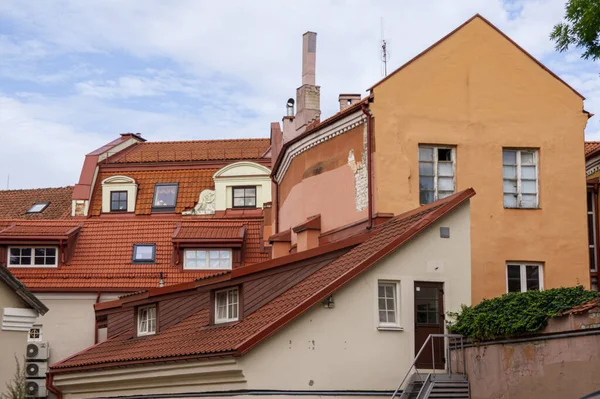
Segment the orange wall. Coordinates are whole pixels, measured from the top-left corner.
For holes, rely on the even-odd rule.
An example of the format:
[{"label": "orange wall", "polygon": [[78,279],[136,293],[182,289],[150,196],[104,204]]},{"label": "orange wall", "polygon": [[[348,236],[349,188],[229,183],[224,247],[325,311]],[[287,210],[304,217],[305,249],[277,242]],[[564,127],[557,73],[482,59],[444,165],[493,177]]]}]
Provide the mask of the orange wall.
[{"label": "orange wall", "polygon": [[[472,187],[478,192],[471,202],[472,292],[473,304],[485,297],[494,297],[506,292],[506,260],[544,262],[544,288],[582,284],[589,288],[585,195],[584,128],[588,119],[582,111],[582,99],[541,67],[481,19],[476,18],[453,35],[373,89],[374,101],[371,105],[374,123],[375,212],[392,212],[396,214],[419,206],[418,144],[455,144],[457,157],[456,173],[457,191]],[[530,210],[504,209],[503,204],[502,147],[539,147],[539,177],[540,209]]]},{"label": "orange wall", "polygon": [[[283,231],[302,223],[310,216],[321,214],[321,232],[325,232],[367,217],[367,209],[356,211],[355,194],[355,182],[354,173],[348,162],[349,151],[353,150],[356,163],[362,163],[364,123],[349,131],[309,149],[293,159],[280,185],[280,194],[279,231]],[[292,242],[296,241],[295,234],[292,234]]]}]

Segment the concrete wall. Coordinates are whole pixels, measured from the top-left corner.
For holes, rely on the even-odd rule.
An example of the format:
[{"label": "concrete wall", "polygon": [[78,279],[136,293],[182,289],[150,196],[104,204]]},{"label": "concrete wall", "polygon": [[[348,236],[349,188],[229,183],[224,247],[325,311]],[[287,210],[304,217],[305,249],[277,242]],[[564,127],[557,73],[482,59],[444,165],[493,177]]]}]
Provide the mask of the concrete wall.
[{"label": "concrete wall", "polygon": [[[326,390],[393,390],[402,378],[414,356],[414,281],[435,281],[444,283],[444,306],[447,311],[458,311],[461,304],[470,304],[470,257],[469,204],[464,204],[453,213],[448,215],[334,294],[335,307],[329,310],[318,304],[243,356],[225,365],[214,366],[215,359],[202,362],[150,366],[58,375],[54,381],[66,394],[64,398],[194,392],[223,391],[245,389],[257,390],[269,389],[321,391]],[[404,330],[378,331],[377,282],[382,279],[400,282],[400,321]],[[441,239],[439,230],[441,226],[450,227],[450,239]],[[213,376],[202,375],[201,368],[214,372]]]},{"label": "concrete wall", "polygon": [[[544,288],[579,285],[589,286],[585,197],[584,129],[588,117],[582,112],[583,100],[481,19],[477,18],[373,89],[375,101],[370,105],[374,120],[375,212],[391,212],[396,214],[419,206],[418,144],[456,145],[456,191],[472,187],[478,192],[472,201],[472,295],[475,304],[485,297],[493,297],[506,293],[506,261],[542,262],[544,266]],[[539,148],[539,210],[503,209],[502,147]]]},{"label": "concrete wall", "polygon": [[[20,331],[7,331],[0,329],[0,393],[5,392],[6,383],[12,379],[16,369],[15,355],[17,357],[22,367],[24,367],[24,359],[26,352],[26,348],[28,332]],[[5,308],[29,308],[11,289],[2,282],[0,282],[0,318]]]}]

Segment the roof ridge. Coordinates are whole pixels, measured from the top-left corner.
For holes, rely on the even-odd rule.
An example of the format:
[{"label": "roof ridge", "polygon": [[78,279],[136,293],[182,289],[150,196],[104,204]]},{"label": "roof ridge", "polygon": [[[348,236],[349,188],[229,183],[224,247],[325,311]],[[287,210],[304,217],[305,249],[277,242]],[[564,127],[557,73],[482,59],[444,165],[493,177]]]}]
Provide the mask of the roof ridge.
[{"label": "roof ridge", "polygon": [[74,188],[74,186],[63,186],[59,187],[54,187],[34,188],[15,189],[1,190],[0,189],[0,193],[11,192],[27,191],[44,190],[58,190],[65,189]]},{"label": "roof ridge", "polygon": [[186,143],[200,143],[223,142],[247,141],[253,141],[270,140],[270,138],[266,137],[263,138],[255,137],[253,138],[243,138],[221,139],[197,140],[188,140],[166,141],[160,141],[137,143],[141,145],[158,144],[163,144]]}]

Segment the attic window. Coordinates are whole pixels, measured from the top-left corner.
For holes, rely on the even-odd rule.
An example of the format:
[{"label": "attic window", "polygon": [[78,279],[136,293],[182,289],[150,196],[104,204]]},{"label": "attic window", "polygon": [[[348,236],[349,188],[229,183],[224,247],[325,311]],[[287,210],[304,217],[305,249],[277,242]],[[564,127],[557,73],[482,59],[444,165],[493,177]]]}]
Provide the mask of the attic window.
[{"label": "attic window", "polygon": [[34,205],[26,212],[29,213],[40,213],[46,209],[50,203],[51,202],[40,202],[38,203],[34,203]]},{"label": "attic window", "polygon": [[174,212],[177,200],[178,188],[178,183],[159,183],[155,185],[153,201],[153,211]]},{"label": "attic window", "polygon": [[234,288],[218,291],[215,294],[215,324],[237,321],[239,318],[239,295],[238,288]]},{"label": "attic window", "polygon": [[154,263],[156,255],[156,244],[134,244],[133,253],[133,263]]},{"label": "attic window", "polygon": [[256,186],[248,186],[246,187],[233,187],[233,208],[256,208]]},{"label": "attic window", "polygon": [[232,269],[232,253],[231,249],[184,249],[184,269],[192,269],[190,270],[199,269]]},{"label": "attic window", "polygon": [[138,308],[138,321],[137,336],[151,335],[156,333],[156,305],[151,305]]}]

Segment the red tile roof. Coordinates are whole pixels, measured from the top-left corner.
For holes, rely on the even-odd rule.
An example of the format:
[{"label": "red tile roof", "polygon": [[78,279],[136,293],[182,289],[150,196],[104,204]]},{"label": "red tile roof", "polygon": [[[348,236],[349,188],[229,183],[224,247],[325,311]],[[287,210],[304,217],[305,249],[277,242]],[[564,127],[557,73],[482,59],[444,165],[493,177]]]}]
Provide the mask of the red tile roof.
[{"label": "red tile roof", "polygon": [[563,316],[571,314],[580,314],[593,309],[600,307],[600,297],[596,297],[582,304],[576,306],[558,315],[559,316]]},{"label": "red tile roof", "polygon": [[595,152],[600,148],[600,142],[596,141],[586,141],[584,144],[584,148],[585,156],[587,156]]},{"label": "red tile roof", "polygon": [[33,237],[34,236],[45,237],[43,236],[52,237],[66,237],[71,235],[81,228],[79,224],[67,222],[62,223],[56,222],[51,225],[47,223],[43,222],[20,224],[16,222],[3,229],[0,230],[0,239],[5,238]]},{"label": "red tile roof", "polygon": [[[33,220],[42,219],[66,219],[71,217],[71,203],[73,187],[68,187],[14,190],[0,190],[0,219],[16,219],[16,218]],[[47,202],[51,203],[40,213],[36,213],[28,214],[27,211],[36,203],[41,203]]]},{"label": "red tile roof", "polygon": [[[179,219],[121,219],[93,219],[79,220],[68,225],[63,222],[46,221],[43,230],[56,232],[83,225],[77,239],[74,252],[69,263],[55,268],[11,268],[11,272],[32,291],[57,291],[68,290],[119,291],[124,292],[140,290],[158,286],[159,273],[163,272],[164,283],[169,286],[190,281],[214,273],[213,271],[197,271],[183,270],[181,264],[175,265],[173,259],[173,243],[172,239],[176,229],[183,221]],[[185,225],[194,231],[201,231],[201,227],[213,231],[217,229],[238,229],[246,225],[245,254],[245,265],[261,262],[269,259],[269,254],[262,251],[262,218],[242,220],[230,219],[197,219],[193,221],[186,221]],[[142,264],[132,263],[133,244],[156,244],[156,262],[152,264]],[[19,225],[13,229],[23,230],[38,229],[37,225],[26,221],[13,221]]]},{"label": "red tile roof", "polygon": [[152,213],[152,207],[155,183],[178,183],[178,191],[175,212],[180,213],[184,210],[193,208],[197,204],[201,192],[205,189],[214,189],[214,183],[212,176],[218,169],[209,169],[141,170],[135,171],[101,171],[98,176],[92,198],[90,214],[94,216],[100,215],[102,211],[102,187],[101,182],[108,177],[119,175],[125,175],[135,180],[138,185],[137,197],[135,211],[135,215],[147,215]]},{"label": "red tile roof", "polygon": [[270,139],[264,139],[240,139],[161,142],[151,142],[137,143],[129,148],[109,158],[106,163],[174,162],[179,161],[200,161],[260,159],[270,146]]},{"label": "red tile roof", "polygon": [[[202,329],[209,325],[209,309],[205,308],[178,323],[144,339],[130,340],[134,332],[130,330],[53,365],[51,372],[76,371],[129,364],[133,362],[164,361],[184,357],[231,354],[241,355],[345,284],[451,211],[474,195],[474,191],[469,189],[440,201],[398,216],[375,228],[373,232],[366,233],[366,241],[327,263],[318,270],[237,323],[216,328]],[[294,267],[296,263],[287,263],[279,267]],[[232,285],[236,283],[233,273],[229,276]],[[260,265],[253,265],[257,272],[261,272]],[[293,254],[289,257],[296,260],[300,254]],[[129,304],[136,297],[128,297]],[[210,289],[211,280],[206,283]],[[315,261],[322,259],[316,256]]]},{"label": "red tile roof", "polygon": [[242,239],[245,232],[244,223],[235,224],[233,223],[227,226],[208,227],[195,223],[183,222],[173,238],[176,239],[210,239],[214,240],[223,239]]}]

